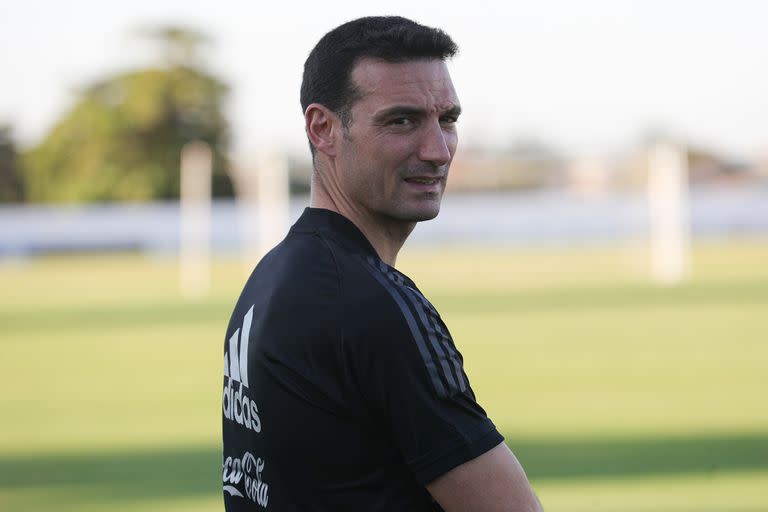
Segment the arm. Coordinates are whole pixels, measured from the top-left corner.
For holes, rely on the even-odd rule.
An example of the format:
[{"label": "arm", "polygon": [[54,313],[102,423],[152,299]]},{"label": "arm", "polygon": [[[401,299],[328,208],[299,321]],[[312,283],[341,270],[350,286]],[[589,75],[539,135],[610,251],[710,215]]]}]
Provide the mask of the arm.
[{"label": "arm", "polygon": [[428,484],[426,488],[446,512],[542,512],[542,507],[530,485],[523,469],[514,455],[503,442],[489,451],[452,469]]}]

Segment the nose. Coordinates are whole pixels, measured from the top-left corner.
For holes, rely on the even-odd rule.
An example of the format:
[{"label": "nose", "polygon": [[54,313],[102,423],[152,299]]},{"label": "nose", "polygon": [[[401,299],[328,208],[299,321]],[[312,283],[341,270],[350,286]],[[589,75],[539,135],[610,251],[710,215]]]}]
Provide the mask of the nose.
[{"label": "nose", "polygon": [[419,159],[423,161],[430,162],[436,166],[442,166],[447,164],[451,161],[456,145],[456,133],[446,130],[439,122],[429,123],[426,127],[420,142],[419,153]]}]

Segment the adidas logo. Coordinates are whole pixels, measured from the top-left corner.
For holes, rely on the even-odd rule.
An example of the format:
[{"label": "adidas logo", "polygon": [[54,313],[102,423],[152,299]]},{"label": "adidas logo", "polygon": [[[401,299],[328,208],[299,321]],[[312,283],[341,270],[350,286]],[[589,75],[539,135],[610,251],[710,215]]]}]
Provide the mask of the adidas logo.
[{"label": "adidas logo", "polygon": [[223,392],[222,407],[224,417],[258,433],[261,429],[261,424],[256,403],[249,398],[247,389],[249,385],[248,374],[248,359],[249,337],[253,315],[254,306],[251,307],[243,318],[242,327],[237,329],[230,338],[227,345],[227,350],[224,357],[224,376],[226,381]]}]

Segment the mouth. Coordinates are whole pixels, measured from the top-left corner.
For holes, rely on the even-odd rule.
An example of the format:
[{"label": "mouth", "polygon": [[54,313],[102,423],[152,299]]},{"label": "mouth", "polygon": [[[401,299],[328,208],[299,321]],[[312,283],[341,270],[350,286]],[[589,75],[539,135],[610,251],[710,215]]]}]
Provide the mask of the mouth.
[{"label": "mouth", "polygon": [[426,194],[432,197],[442,193],[443,177],[422,177],[413,177],[403,179],[407,183],[407,187],[419,194]]},{"label": "mouth", "polygon": [[405,181],[409,183],[427,185],[434,185],[439,183],[442,181],[442,177],[412,177],[410,178],[405,178]]}]

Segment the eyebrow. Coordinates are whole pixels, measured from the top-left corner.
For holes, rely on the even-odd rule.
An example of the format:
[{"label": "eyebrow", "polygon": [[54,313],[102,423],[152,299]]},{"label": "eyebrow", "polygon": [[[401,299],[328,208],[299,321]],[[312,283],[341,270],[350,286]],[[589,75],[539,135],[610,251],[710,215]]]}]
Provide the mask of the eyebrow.
[{"label": "eyebrow", "polygon": [[[374,119],[377,121],[382,121],[389,117],[406,115],[404,116],[423,116],[426,114],[426,110],[422,108],[403,105],[397,105],[383,110],[377,114]],[[461,107],[455,104],[454,106],[440,113],[441,116],[446,115],[457,117],[461,114]]]}]

